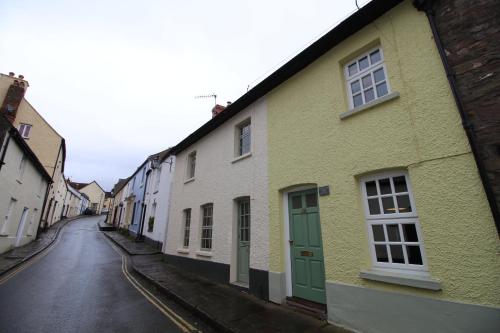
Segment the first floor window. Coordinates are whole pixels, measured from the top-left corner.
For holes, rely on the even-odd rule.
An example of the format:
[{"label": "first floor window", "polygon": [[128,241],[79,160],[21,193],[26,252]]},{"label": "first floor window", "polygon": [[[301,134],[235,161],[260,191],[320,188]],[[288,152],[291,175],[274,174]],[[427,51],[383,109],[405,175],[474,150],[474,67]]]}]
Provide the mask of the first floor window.
[{"label": "first floor window", "polygon": [[388,94],[389,90],[387,79],[387,75],[382,50],[381,48],[377,48],[362,55],[348,63],[345,67],[345,75],[350,101],[350,107],[353,108],[363,105]]},{"label": "first floor window", "polygon": [[213,216],[213,204],[207,204],[202,207],[202,216],[201,239],[201,250],[212,250],[212,238]]},{"label": "first floor window", "polygon": [[237,156],[241,156],[250,153],[251,147],[251,123],[249,119],[238,126],[237,130],[238,140],[238,149]]},{"label": "first floor window", "polygon": [[414,205],[414,201],[409,182],[409,178],[406,172],[392,172],[371,176],[362,180],[362,189],[365,213],[369,234],[370,244],[374,266],[381,268],[390,268],[412,270],[425,270],[425,262],[422,239],[418,216]]},{"label": "first floor window", "polygon": [[191,214],[191,209],[185,209],[184,212],[184,217],[183,215],[184,221],[183,240],[183,246],[184,248],[188,248],[189,247],[190,235]]},{"label": "first floor window", "polygon": [[196,150],[188,155],[187,166],[187,179],[189,179],[194,178],[195,174],[196,164]]},{"label": "first floor window", "polygon": [[19,132],[23,138],[27,139],[28,137],[29,139],[30,130],[31,132],[32,125],[22,123],[19,128]]}]

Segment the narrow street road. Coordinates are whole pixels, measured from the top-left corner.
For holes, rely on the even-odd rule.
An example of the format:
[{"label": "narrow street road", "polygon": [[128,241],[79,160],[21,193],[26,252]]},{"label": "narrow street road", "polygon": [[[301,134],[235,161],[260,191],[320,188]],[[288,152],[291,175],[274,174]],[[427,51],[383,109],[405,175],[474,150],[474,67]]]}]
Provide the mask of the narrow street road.
[{"label": "narrow street road", "polygon": [[[96,223],[101,217],[86,217],[71,222],[65,227],[56,244],[46,255],[7,281],[0,285],[0,332],[11,332],[15,333],[30,332],[185,332],[148,300],[127,280],[122,271],[122,258],[110,245],[103,235],[97,230]],[[184,314],[180,316],[189,321]]]}]

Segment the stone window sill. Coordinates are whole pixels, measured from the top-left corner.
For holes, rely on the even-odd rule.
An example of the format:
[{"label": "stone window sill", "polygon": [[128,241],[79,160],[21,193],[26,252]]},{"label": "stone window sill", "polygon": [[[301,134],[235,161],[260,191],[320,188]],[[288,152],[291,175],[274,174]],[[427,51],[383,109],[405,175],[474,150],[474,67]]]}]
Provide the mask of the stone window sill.
[{"label": "stone window sill", "polygon": [[186,180],[185,180],[184,184],[186,184],[194,181],[195,179],[195,177],[191,177],[193,178],[190,178]]},{"label": "stone window sill", "polygon": [[239,156],[234,159],[233,159],[231,163],[235,163],[242,160],[252,156],[252,154],[250,151],[249,153]]},{"label": "stone window sill", "polygon": [[340,119],[343,120],[359,113],[372,108],[381,104],[397,98],[400,96],[399,92],[392,92],[392,93],[377,99],[370,102],[354,108],[346,112],[340,114]]},{"label": "stone window sill", "polygon": [[190,250],[189,252],[189,249],[182,248],[178,248],[177,251],[179,253],[185,254],[189,254]]},{"label": "stone window sill", "polygon": [[388,272],[377,270],[371,270],[367,271],[361,271],[359,276],[364,279],[407,286],[424,289],[427,289],[437,291],[442,289],[440,281],[433,279],[429,277],[413,275],[409,274],[402,274],[398,273]]},{"label": "stone window sill", "polygon": [[204,257],[211,258],[212,256],[212,252],[206,251],[196,251],[196,255]]}]

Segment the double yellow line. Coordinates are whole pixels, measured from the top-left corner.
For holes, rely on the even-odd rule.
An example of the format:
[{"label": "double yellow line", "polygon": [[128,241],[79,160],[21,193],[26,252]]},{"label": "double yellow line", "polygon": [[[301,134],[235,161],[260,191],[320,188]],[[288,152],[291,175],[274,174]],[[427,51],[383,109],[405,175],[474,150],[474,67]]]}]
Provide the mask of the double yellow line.
[{"label": "double yellow line", "polygon": [[0,279],[0,285],[4,284],[6,282],[22,271],[31,266],[38,261],[47,255],[55,246],[59,241],[61,238],[63,231],[63,229],[61,229],[57,238],[53,243],[31,258],[27,261],[18,266],[18,267],[11,272],[1,278]]},{"label": "double yellow line", "polygon": [[105,238],[116,253],[121,256],[122,262],[122,271],[127,280],[153,305],[177,326],[184,332],[189,333],[203,333],[188,322],[181,317],[154,295],[139,283],[130,273],[127,268],[128,264],[128,258],[110,241],[103,235],[101,236]]}]

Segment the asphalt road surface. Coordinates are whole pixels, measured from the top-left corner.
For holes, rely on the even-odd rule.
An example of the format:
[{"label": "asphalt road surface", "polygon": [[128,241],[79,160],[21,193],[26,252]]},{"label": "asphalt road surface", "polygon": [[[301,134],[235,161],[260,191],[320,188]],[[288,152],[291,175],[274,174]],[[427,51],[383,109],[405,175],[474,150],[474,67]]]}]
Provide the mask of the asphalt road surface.
[{"label": "asphalt road surface", "polygon": [[[71,222],[66,225],[54,246],[43,257],[36,259],[16,275],[0,285],[0,333],[9,332],[17,333],[30,332],[65,332],[187,332],[186,327],[175,323],[175,316],[167,315],[151,302],[131,284],[122,271],[122,256],[112,248],[109,242],[97,229],[96,223],[100,217],[86,217]],[[195,328],[206,332],[211,331],[175,305],[156,294],[161,300]]]}]

